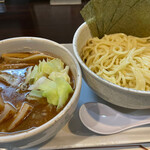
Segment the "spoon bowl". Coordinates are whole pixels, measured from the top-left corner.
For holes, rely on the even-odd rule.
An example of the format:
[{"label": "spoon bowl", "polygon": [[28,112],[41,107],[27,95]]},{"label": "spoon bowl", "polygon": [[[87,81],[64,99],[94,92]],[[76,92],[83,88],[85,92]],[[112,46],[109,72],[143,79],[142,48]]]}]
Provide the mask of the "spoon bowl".
[{"label": "spoon bowl", "polygon": [[104,104],[100,103],[95,103],[91,102],[93,103],[86,103],[81,106],[79,111],[79,115],[82,122],[88,129],[96,133],[105,135],[117,133],[131,128],[143,125],[148,124],[150,123],[150,115],[135,115],[123,113],[116,110]]}]

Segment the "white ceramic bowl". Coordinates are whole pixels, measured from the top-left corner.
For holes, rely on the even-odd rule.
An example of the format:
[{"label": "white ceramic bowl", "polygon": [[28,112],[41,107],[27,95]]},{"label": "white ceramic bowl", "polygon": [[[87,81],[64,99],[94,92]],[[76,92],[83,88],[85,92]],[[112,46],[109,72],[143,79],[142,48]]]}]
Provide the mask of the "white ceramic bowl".
[{"label": "white ceramic bowl", "polygon": [[35,51],[48,52],[57,56],[63,60],[63,62],[69,66],[71,70],[75,80],[75,90],[73,95],[68,103],[62,111],[56,116],[51,120],[41,126],[36,128],[29,131],[24,132],[16,134],[3,136],[0,136],[0,148],[5,147],[15,147],[24,146],[25,148],[33,146],[41,143],[53,137],[71,118],[72,117],[77,105],[79,97],[81,86],[81,78],[82,80],[80,67],[79,65],[75,58],[66,48],[59,44],[50,40],[45,39],[41,38],[31,37],[19,37],[17,38],[12,38],[0,41],[0,55],[3,53],[21,51]]},{"label": "white ceramic bowl", "polygon": [[83,74],[83,77],[87,83],[93,90],[99,96],[105,100],[113,104],[127,108],[138,109],[145,109],[150,108],[150,92],[145,91],[141,91],[128,88],[125,88],[112,83],[100,77],[90,70],[84,63],[81,59],[80,56],[81,51],[82,47],[86,44],[87,40],[92,37],[89,29],[86,23],[83,23],[76,31],[73,38],[73,48],[75,56],[79,62],[80,63]]}]

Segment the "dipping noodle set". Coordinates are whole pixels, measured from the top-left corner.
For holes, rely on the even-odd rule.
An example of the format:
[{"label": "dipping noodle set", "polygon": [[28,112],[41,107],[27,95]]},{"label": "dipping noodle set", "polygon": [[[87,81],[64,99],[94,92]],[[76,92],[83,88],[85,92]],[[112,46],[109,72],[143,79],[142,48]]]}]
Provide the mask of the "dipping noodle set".
[{"label": "dipping noodle set", "polygon": [[[86,82],[98,96],[109,102],[118,106],[130,109],[146,109],[150,108],[150,26],[150,0],[91,0],[84,6],[80,12],[85,22],[77,30],[73,38],[73,46],[76,59],[64,48],[57,43],[44,39],[36,39],[30,37],[22,38],[7,39],[1,42],[0,47],[1,51],[0,64],[0,142],[6,145],[10,142],[15,143],[18,139],[22,140],[30,138],[32,134],[35,136],[44,133],[44,138],[40,141],[44,141],[49,137],[53,137],[71,118],[77,106],[81,87],[81,72],[77,62],[78,61],[83,72],[83,77]],[[13,142],[13,136],[17,137]],[[10,50],[12,46],[12,51]]]}]

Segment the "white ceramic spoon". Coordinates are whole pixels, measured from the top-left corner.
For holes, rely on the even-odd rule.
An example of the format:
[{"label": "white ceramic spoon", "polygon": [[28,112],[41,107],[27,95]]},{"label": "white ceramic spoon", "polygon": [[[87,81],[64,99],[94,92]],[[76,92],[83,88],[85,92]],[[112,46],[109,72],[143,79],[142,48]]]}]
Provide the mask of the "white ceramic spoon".
[{"label": "white ceramic spoon", "polygon": [[86,103],[81,106],[79,111],[79,115],[82,122],[87,128],[99,134],[103,134],[107,135],[108,134],[112,134],[120,132],[127,129],[143,125],[148,124],[150,123],[150,114],[148,115],[143,115],[137,116],[120,112],[104,104],[100,103],[96,103],[92,102],[94,103]]}]

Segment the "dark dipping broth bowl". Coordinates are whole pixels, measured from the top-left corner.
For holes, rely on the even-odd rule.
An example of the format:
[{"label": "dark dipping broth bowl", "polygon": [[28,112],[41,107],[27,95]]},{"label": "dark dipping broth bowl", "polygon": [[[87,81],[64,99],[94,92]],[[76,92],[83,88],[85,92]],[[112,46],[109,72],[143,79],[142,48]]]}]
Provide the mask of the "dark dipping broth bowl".
[{"label": "dark dipping broth bowl", "polygon": [[20,132],[16,132],[9,134],[0,135],[0,148],[6,147],[7,148],[20,147],[27,148],[40,144],[45,141],[54,137],[61,128],[65,126],[66,123],[70,120],[74,113],[78,103],[81,87],[82,77],[80,67],[78,63],[72,54],[63,46],[53,41],[41,38],[33,37],[18,37],[16,38],[11,38],[0,41],[0,55],[4,53],[22,52],[26,52],[37,51],[47,54],[56,58],[60,58],[64,63],[64,64],[68,65],[71,72],[73,76],[74,80],[75,87],[74,92],[70,99],[63,109],[53,118],[47,122],[40,126],[33,129],[27,130]]},{"label": "dark dipping broth bowl", "polygon": [[77,59],[81,67],[83,73],[83,77],[88,85],[90,86],[97,95],[107,101],[118,106],[131,109],[146,109],[150,108],[150,91],[142,91],[124,87],[114,84],[102,78],[97,75],[92,71],[88,68],[82,60],[80,56],[83,46],[85,46],[88,39],[92,38],[88,25],[84,22],[84,23],[80,25],[78,29],[76,31],[73,38],[73,49],[75,56]]}]

